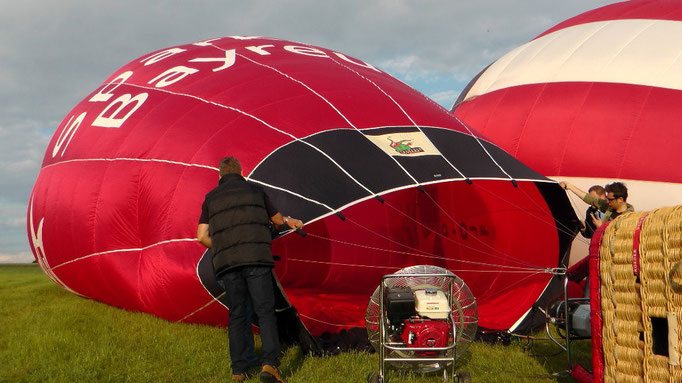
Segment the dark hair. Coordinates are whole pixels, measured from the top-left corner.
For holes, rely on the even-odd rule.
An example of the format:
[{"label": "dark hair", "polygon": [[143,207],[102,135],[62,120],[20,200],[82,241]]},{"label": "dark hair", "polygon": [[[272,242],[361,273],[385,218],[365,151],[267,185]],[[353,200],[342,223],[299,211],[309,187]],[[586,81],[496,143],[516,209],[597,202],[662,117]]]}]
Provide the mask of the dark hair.
[{"label": "dark hair", "polygon": [[588,193],[595,191],[598,195],[604,195],[605,192],[603,187],[600,185],[593,185],[588,189]]},{"label": "dark hair", "polygon": [[613,182],[613,183],[606,185],[605,190],[607,193],[612,192],[615,199],[616,198],[622,197],[624,201],[627,201],[628,193],[627,187],[622,183],[620,182]]},{"label": "dark hair", "polygon": [[234,157],[227,157],[222,159],[219,165],[219,171],[221,177],[227,174],[241,174],[242,169],[240,164],[238,160]]}]

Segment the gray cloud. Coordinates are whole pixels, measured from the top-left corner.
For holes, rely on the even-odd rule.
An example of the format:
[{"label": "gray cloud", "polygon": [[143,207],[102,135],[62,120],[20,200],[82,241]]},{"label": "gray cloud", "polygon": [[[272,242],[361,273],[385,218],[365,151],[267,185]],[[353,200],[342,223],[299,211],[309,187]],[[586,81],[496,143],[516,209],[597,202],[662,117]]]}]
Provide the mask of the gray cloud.
[{"label": "gray cloud", "polygon": [[27,115],[26,120],[0,119],[0,158],[0,180],[2,180],[2,192],[0,201],[15,202],[26,202],[28,195],[25,190],[30,190],[37,175],[43,158],[44,152],[52,132],[56,126],[56,121],[48,122],[31,121]]},{"label": "gray cloud", "polygon": [[68,111],[120,66],[153,50],[215,37],[234,35],[262,35],[303,42],[336,50],[376,65],[433,98],[448,108],[467,81],[484,67],[514,47],[524,43],[556,23],[585,11],[614,1],[481,0],[477,2],[457,0],[361,0],[340,1],[294,0],[285,2],[205,0],[192,2],[123,0],[106,2],[81,0],[40,1],[26,0],[5,3],[0,17],[0,210],[0,262],[28,249],[25,238],[25,216],[26,204],[49,139]]}]

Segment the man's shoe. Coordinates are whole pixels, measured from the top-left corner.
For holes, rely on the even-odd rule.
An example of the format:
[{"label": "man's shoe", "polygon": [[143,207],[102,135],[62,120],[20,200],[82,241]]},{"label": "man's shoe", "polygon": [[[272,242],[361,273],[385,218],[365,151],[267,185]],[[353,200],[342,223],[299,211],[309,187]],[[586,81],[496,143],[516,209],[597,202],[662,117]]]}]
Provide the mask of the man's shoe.
[{"label": "man's shoe", "polygon": [[261,382],[268,383],[285,383],[281,376],[278,369],[276,367],[269,365],[264,365],[261,370],[260,377]]},{"label": "man's shoe", "polygon": [[242,382],[246,381],[248,377],[246,377],[248,376],[244,373],[240,374],[234,374],[231,376],[231,380],[234,381],[238,382]]}]

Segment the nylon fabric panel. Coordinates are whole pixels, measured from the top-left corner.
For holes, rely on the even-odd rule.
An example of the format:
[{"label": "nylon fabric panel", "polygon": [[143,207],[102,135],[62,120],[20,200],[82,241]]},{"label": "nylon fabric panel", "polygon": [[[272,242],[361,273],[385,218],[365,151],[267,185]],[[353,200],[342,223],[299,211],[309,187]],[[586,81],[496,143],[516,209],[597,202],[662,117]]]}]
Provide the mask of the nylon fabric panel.
[{"label": "nylon fabric panel", "polygon": [[329,208],[326,207],[317,202],[313,202],[290,193],[289,191],[285,191],[278,189],[264,186],[264,189],[275,206],[285,207],[286,209],[282,212],[285,216],[294,212],[298,212],[297,217],[307,222],[318,217],[326,214],[330,212]]},{"label": "nylon fabric panel", "polygon": [[[300,95],[296,97],[287,92],[285,103],[278,99],[276,105],[280,106],[283,114],[298,113],[309,115],[310,120],[318,122],[319,126],[314,125],[300,126],[299,129],[306,129],[304,135],[329,129],[344,128],[359,129],[387,124],[398,125],[410,124],[408,117],[399,112],[398,106],[382,93],[381,89],[373,85],[370,79],[381,80],[385,77],[384,73],[355,66],[350,68],[329,52],[330,58],[321,58],[320,65],[311,70],[300,66],[295,60],[284,61],[276,67],[282,74],[278,78],[287,89],[293,87]],[[372,113],[367,113],[365,100],[375,98],[376,102],[372,102]],[[337,73],[337,80],[333,83],[327,80],[325,73]],[[361,71],[360,76],[355,72]]]},{"label": "nylon fabric panel", "polygon": [[[99,128],[91,125],[97,120],[97,115],[91,112],[84,119],[76,131],[79,139],[70,141],[64,156],[53,158],[47,152],[44,160],[45,166],[65,160],[99,158],[111,159],[116,158],[151,159],[168,160],[168,152],[179,153],[173,156],[172,161],[218,167],[207,159],[225,155],[225,150],[238,145],[248,147],[252,149],[239,158],[245,168],[252,168],[273,149],[292,141],[292,137],[277,131],[257,120],[230,109],[222,108],[186,97],[173,97],[165,93],[152,93],[143,106],[131,118],[138,116],[134,124],[127,125],[124,129],[108,128]],[[50,145],[55,145],[59,136],[55,135]],[[120,85],[125,90],[136,89]],[[96,109],[94,113],[100,113],[104,110]],[[62,132],[68,130],[65,123]],[[210,125],[213,129],[201,129]],[[145,116],[137,115],[146,111]],[[211,145],[212,141],[220,145]]]},{"label": "nylon fabric panel", "polygon": [[[474,129],[481,132],[491,141],[537,171],[559,181],[568,181],[585,191],[594,184],[604,185],[616,181],[624,182],[629,190],[628,202],[633,203],[636,210],[647,210],[682,203],[679,194],[669,192],[680,185],[679,151],[682,141],[676,116],[681,102],[679,59],[681,52],[678,37],[682,18],[682,3],[675,1],[652,1],[646,0],[617,3],[582,14],[551,28],[532,41],[515,49],[492,64],[466,87],[478,96],[456,104],[453,113]],[[587,243],[583,240],[573,244],[570,264],[584,257],[587,252]],[[568,193],[573,200],[575,209],[582,210],[580,199]],[[481,89],[500,89],[486,93]]]},{"label": "nylon fabric panel", "polygon": [[396,161],[400,163],[419,183],[443,179],[464,178],[457,171],[440,156],[419,156],[421,157],[405,158],[397,158]]},{"label": "nylon fabric panel", "polygon": [[[75,291],[89,298],[132,311],[153,312],[159,317],[172,321],[181,320],[188,312],[188,308],[198,309],[206,298],[197,279],[186,273],[177,274],[180,270],[197,267],[191,259],[176,256],[195,249],[194,244],[171,243],[148,249],[124,252],[110,253],[83,259],[60,267],[54,270],[60,279],[69,281],[68,286]],[[87,276],[80,274],[83,269],[89,270]],[[116,295],[110,292],[116,290]]]},{"label": "nylon fabric panel", "polygon": [[[506,177],[499,167],[494,164],[488,157],[488,156],[475,138],[468,135],[460,134],[454,134],[448,130],[429,129],[426,134],[436,143],[439,150],[465,177],[494,177],[501,178]],[[469,161],[470,156],[475,156],[481,159],[480,161]]]},{"label": "nylon fabric panel", "polygon": [[506,174],[515,179],[522,179],[531,180],[546,179],[543,175],[531,168],[517,161],[513,157],[503,150],[490,142],[485,142],[483,144],[487,151],[494,160],[504,168]]},{"label": "nylon fabric panel", "polygon": [[[349,126],[346,120],[328,104],[315,94],[302,85],[285,76],[271,70],[251,64],[255,69],[256,73],[250,74],[249,80],[243,80],[221,95],[214,101],[235,107],[241,110],[248,110],[266,123],[297,137],[303,137],[317,131],[332,128]],[[302,115],[316,123],[303,125],[299,123]],[[262,92],[254,93],[253,89],[262,89]]]},{"label": "nylon fabric panel", "polygon": [[[679,88],[679,46],[674,38],[682,20],[682,4],[676,1],[643,0],[617,3],[581,14],[551,28],[523,47],[546,41],[546,47],[538,46],[536,54],[517,60],[513,52],[497,61],[510,63],[510,68],[496,68],[499,78],[487,77],[486,84],[501,82],[518,85],[483,94],[457,105],[454,114],[502,148],[539,172],[550,176],[585,177],[604,179],[656,181],[680,183],[680,172],[670,169],[677,163],[676,154],[682,136],[675,134],[678,124],[673,117],[682,98]],[[469,85],[472,90],[496,64],[492,64]],[[527,69],[532,64],[545,68],[545,72],[535,76]],[[573,32],[604,26],[593,31],[592,36],[582,36]],[[572,77],[572,82],[550,83],[562,78]],[[633,35],[616,32],[631,26]],[[609,49],[593,49],[597,41]]]},{"label": "nylon fabric panel", "polygon": [[[572,176],[606,177],[674,182],[682,182],[682,177],[679,172],[670,172],[670,164],[676,163],[677,142],[682,136],[665,133],[655,127],[676,126],[675,115],[667,112],[682,102],[682,92],[672,90],[619,84],[568,83],[564,84],[539,84],[507,89],[479,97],[460,105],[456,111],[457,115],[489,137],[503,149],[511,153],[542,174]],[[492,110],[489,114],[476,112],[481,110]],[[641,166],[646,163],[653,166]]]},{"label": "nylon fabric panel", "polygon": [[[331,322],[343,329],[361,325],[368,298],[351,303],[342,296],[370,296],[381,276],[412,264],[430,264],[445,267],[462,277],[469,286],[474,286],[481,319],[480,324],[486,328],[507,329],[530,307],[549,281],[551,274],[543,273],[541,269],[556,267],[557,258],[544,256],[546,246],[558,249],[558,240],[551,215],[546,213],[546,207],[533,184],[521,182],[516,189],[511,184],[478,180],[472,185],[453,183],[427,185],[425,194],[413,188],[384,195],[385,205],[373,199],[344,210],[346,222],[332,216],[306,226],[308,237],[292,235],[275,240],[272,251],[282,257],[275,267],[282,284],[293,287],[288,293],[310,329],[319,328],[319,321],[330,321],[324,312],[344,313]],[[299,275],[309,275],[324,293],[318,297],[303,294],[305,283]],[[304,253],[295,250],[316,243],[314,252]],[[531,214],[511,207],[520,206]],[[518,273],[505,271],[520,269]]]},{"label": "nylon fabric panel", "polygon": [[[399,80],[393,79],[391,81],[385,82],[381,82],[381,90],[390,96],[396,107],[396,112],[408,116],[412,126],[448,126],[452,130],[461,132],[467,134],[471,133],[461,124],[453,124],[446,115],[447,110],[428,97],[414,89],[406,86]],[[385,123],[376,126],[394,126],[399,124]],[[425,105],[430,107],[424,108]]]},{"label": "nylon fabric panel", "polygon": [[[507,153],[483,139],[477,139],[469,135],[455,134],[451,131],[438,129],[425,129],[426,134],[433,140],[441,153],[465,175],[470,178],[502,178],[509,177],[525,179],[543,179],[542,175],[519,163]],[[479,162],[467,160],[472,157],[480,158]],[[505,171],[504,173],[500,168],[501,166]]]},{"label": "nylon fabric panel", "polygon": [[[36,182],[29,205],[29,212],[33,213],[29,218],[29,223],[33,218],[34,228],[29,227],[29,233],[38,236],[37,241],[49,255],[49,265],[53,267],[69,261],[75,258],[94,253],[91,241],[83,234],[82,227],[94,220],[94,213],[96,205],[97,192],[102,182],[103,175],[94,166],[83,167],[77,172],[72,171],[62,174],[54,172],[54,168],[48,168],[41,171]],[[38,231],[40,221],[43,223],[42,231]],[[70,238],[82,238],[76,242]],[[59,225],[51,224],[58,221]],[[80,178],[79,174],[87,176]]]},{"label": "nylon fabric panel", "polygon": [[[348,130],[337,130],[331,132],[327,132],[309,137],[305,141],[310,143],[327,154],[347,172],[361,184],[376,193],[411,183],[413,182],[403,169],[399,168],[395,161],[380,150],[361,132]],[[357,161],[357,153],[363,153],[363,161]],[[382,174],[382,177],[377,177],[376,174]]]},{"label": "nylon fabric panel", "polygon": [[[41,185],[49,187],[48,198],[35,200],[43,202],[32,205],[35,216],[43,216],[45,223],[41,238],[50,257],[50,264],[56,276],[77,293],[127,310],[151,312],[170,320],[179,320],[203,296],[200,283],[190,274],[177,275],[178,271],[194,268],[196,264],[184,254],[197,250],[198,245],[193,239],[194,233],[187,230],[186,222],[197,222],[199,212],[182,203],[178,204],[173,195],[179,190],[187,190],[193,200],[192,205],[201,203],[202,195],[195,179],[183,175],[184,167],[153,163],[126,163],[101,161],[97,162],[75,162],[52,166],[42,171],[33,193],[41,193]],[[186,239],[177,243],[164,243],[173,238]],[[74,201],[70,207],[63,201]],[[169,184],[168,179],[178,180]],[[58,221],[59,225],[49,224]]]},{"label": "nylon fabric panel", "polygon": [[682,20],[682,12],[677,1],[645,0],[639,0],[637,1],[628,1],[627,4],[619,3],[608,5],[582,14],[567,20],[557,25],[542,33],[539,37],[570,26],[591,22],[625,19],[641,19],[664,20]]},{"label": "nylon fabric panel", "polygon": [[[472,178],[473,186],[462,181],[436,148],[444,148],[464,168],[487,175],[491,160],[479,147],[465,148],[468,136],[475,133],[425,96],[365,62],[322,48],[270,38],[228,37],[193,44],[179,45],[147,54],[123,66],[84,99],[62,120],[49,144],[31,198],[27,228],[32,249],[49,277],[69,290],[126,309],[146,312],[173,321],[225,325],[228,319],[209,271],[199,265],[207,250],[195,238],[203,198],[218,183],[218,162],[224,157],[237,156],[245,176],[263,187],[280,213],[305,220],[307,237],[289,233],[273,241],[273,254],[283,258],[274,266],[284,289],[317,334],[363,324],[366,299],[384,274],[419,263],[441,264],[462,272],[481,289],[491,286],[512,297],[514,291],[527,295],[529,302],[539,296],[542,279],[520,280],[504,275],[505,266],[555,265],[558,253],[554,220],[547,228],[536,217],[553,216],[532,181],[515,189],[504,173],[491,180]],[[548,181],[490,145],[489,151],[512,176],[522,174],[540,182]],[[504,271],[485,274],[477,268],[487,263]],[[486,299],[497,300],[495,291],[476,290]],[[513,309],[498,325],[516,322]],[[543,236],[540,242],[527,241],[529,231]],[[432,129],[454,132],[427,138]],[[437,182],[430,185],[416,185],[413,178]],[[555,218],[562,223],[573,218],[560,213]],[[543,253],[549,261],[526,257]],[[553,190],[562,199],[563,191]]]},{"label": "nylon fabric panel", "polygon": [[[361,188],[338,167],[320,152],[301,142],[295,142],[281,148],[269,156],[268,161],[279,166],[275,167],[258,167],[249,177],[256,180],[268,180],[268,184],[303,195],[316,201],[321,201],[333,208],[337,208],[368,195],[367,191]],[[296,171],[303,177],[292,177],[286,172],[281,171],[281,164]]]}]

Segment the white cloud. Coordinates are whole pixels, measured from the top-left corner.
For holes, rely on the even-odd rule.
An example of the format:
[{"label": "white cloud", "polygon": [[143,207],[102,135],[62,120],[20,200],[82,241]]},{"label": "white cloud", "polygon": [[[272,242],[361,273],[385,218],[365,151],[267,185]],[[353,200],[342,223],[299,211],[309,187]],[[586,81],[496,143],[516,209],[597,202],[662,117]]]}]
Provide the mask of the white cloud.
[{"label": "white cloud", "polygon": [[448,90],[434,93],[429,95],[428,96],[439,104],[443,106],[449,110],[459,95],[462,90]]},{"label": "white cloud", "polygon": [[395,57],[384,61],[379,64],[385,71],[389,71],[395,73],[406,74],[415,69],[414,66],[418,59],[417,55],[408,55],[400,57]]},{"label": "white cloud", "polygon": [[29,263],[34,261],[34,257],[32,253],[23,251],[25,252],[7,253],[0,253],[0,263]]},{"label": "white cloud", "polygon": [[10,202],[0,198],[0,250],[5,255],[10,254],[14,254],[13,259],[23,259],[26,261],[32,261],[32,255],[29,259],[20,255],[25,254],[30,254],[30,248],[28,244],[26,225],[26,201]]},{"label": "white cloud", "polygon": [[6,224],[7,226],[14,227],[25,228],[27,223],[27,221],[26,216],[22,215],[21,217],[11,217],[4,219],[3,220],[3,224]]},{"label": "white cloud", "polygon": [[40,167],[49,138],[44,132],[46,123],[41,124],[37,121],[28,118],[24,120],[16,120],[0,119],[0,181],[0,194],[2,200],[25,204]]}]

